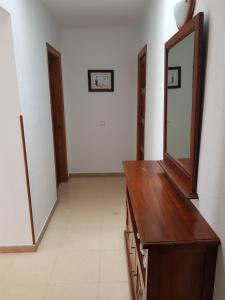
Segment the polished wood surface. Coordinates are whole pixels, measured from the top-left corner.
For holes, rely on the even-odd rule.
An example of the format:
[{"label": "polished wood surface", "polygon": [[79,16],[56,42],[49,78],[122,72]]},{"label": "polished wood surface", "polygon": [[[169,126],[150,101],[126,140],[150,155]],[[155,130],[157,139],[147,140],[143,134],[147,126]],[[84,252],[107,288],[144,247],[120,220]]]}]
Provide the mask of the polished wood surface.
[{"label": "polished wood surface", "polygon": [[168,178],[168,179],[177,191],[179,193],[185,198],[190,199],[198,199],[198,197],[197,193],[193,192],[192,194],[191,189],[191,181],[190,176],[187,175],[187,173],[185,177],[183,171],[181,172],[179,167],[175,168],[174,169],[174,165],[171,162],[171,160],[167,160],[167,158],[163,159],[165,160],[159,162],[165,173]]},{"label": "polished wood surface", "polygon": [[146,99],[146,77],[147,55],[147,45],[145,45],[145,46],[140,52],[138,56],[138,98],[137,113],[138,111],[137,118],[137,159],[139,160],[143,160],[144,158],[145,136],[145,121]]},{"label": "polished wood surface", "polygon": [[[181,28],[165,45],[165,82],[164,91],[165,95],[164,114],[164,156],[162,166],[166,173],[168,169],[169,171],[167,174],[177,187],[186,198],[197,198],[196,187],[197,189],[198,160],[199,161],[200,134],[201,124],[202,90],[202,77],[203,33],[204,13],[200,13]],[[167,121],[168,81],[168,54],[171,48],[173,47],[193,32],[195,32],[194,62],[193,69],[192,105],[191,137],[190,150],[190,162],[189,171],[182,166],[178,161],[167,152]],[[177,176],[181,179],[177,181],[173,181]],[[181,182],[183,186],[179,186]]]},{"label": "polished wood surface", "polygon": [[[213,300],[213,296],[217,253],[218,246],[220,242],[217,236],[190,201],[180,195],[169,181],[165,173],[158,162],[138,161],[129,161],[124,163],[125,174],[127,185],[127,217],[125,235],[125,243],[128,265],[131,293],[133,300],[171,300],[175,299],[190,300]],[[143,254],[140,250],[141,243],[146,250],[145,255],[146,259],[144,264]]]},{"label": "polished wood surface", "polygon": [[61,58],[61,54],[55,49],[51,45],[47,44],[48,63],[49,71],[49,82],[51,101],[52,124],[53,130],[54,153],[55,155],[56,180],[58,185],[62,182],[68,181],[68,173],[67,156],[66,135],[65,122],[64,109],[63,88],[62,79]]},{"label": "polished wood surface", "polygon": [[190,173],[190,159],[188,158],[179,158],[179,160],[178,158],[179,162],[188,173]]},{"label": "polished wood surface", "polygon": [[154,245],[183,243],[198,243],[219,244],[219,240],[217,236],[190,201],[182,198],[176,191],[167,179],[166,174],[157,162],[137,161],[124,162],[125,175],[128,187],[131,205],[141,241],[145,248]]}]

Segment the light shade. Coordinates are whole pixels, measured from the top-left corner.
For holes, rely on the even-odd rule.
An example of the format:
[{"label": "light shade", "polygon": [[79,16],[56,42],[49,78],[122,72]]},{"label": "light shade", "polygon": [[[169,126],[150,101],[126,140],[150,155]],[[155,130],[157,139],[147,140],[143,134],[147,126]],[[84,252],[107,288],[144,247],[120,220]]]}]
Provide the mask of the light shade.
[{"label": "light shade", "polygon": [[185,0],[181,0],[175,5],[174,10],[174,14],[176,22],[178,28],[181,28],[185,23],[187,19],[188,14],[190,7],[190,1]]}]

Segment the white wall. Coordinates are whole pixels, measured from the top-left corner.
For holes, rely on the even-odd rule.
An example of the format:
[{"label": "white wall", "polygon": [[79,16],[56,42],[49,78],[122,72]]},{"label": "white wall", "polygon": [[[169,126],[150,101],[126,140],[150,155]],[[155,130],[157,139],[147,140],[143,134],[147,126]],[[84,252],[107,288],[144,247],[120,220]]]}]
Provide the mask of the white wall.
[{"label": "white wall", "polygon": [[18,90],[12,33],[10,16],[4,10],[0,8],[0,41],[1,45],[0,50],[0,103],[1,103],[0,118],[0,179],[0,245],[4,246],[22,244],[32,244],[32,239],[28,205],[28,200],[26,186],[25,173],[22,144],[19,118],[20,112],[19,97]]},{"label": "white wall", "polygon": [[[196,12],[203,11],[206,17],[205,26],[206,32],[209,27],[206,77],[203,121],[198,182],[198,188],[199,200],[196,204],[203,215],[215,230],[221,239],[222,243],[218,258],[214,300],[224,300],[225,296],[225,216],[225,126],[225,86],[224,82],[225,76],[225,37],[224,32],[225,22],[224,18],[225,2],[221,1],[197,0]],[[146,158],[151,159],[161,159],[163,151],[163,86],[164,82],[163,78],[164,70],[164,42],[168,40],[177,30],[173,15],[173,8],[177,0],[162,0],[150,2],[144,21],[140,29],[142,36],[140,42],[140,48],[144,43],[148,42],[149,46],[148,58],[147,113],[146,123],[147,127],[146,134]]]},{"label": "white wall", "polygon": [[[62,50],[65,102],[66,110],[69,169],[69,173],[91,173],[118,172],[122,171],[122,160],[135,159],[136,151],[136,128],[137,86],[137,68],[138,44],[137,29],[123,27],[121,28],[96,28],[66,29],[62,31]],[[115,93],[88,93],[88,80],[87,73],[88,69],[114,69],[115,73]],[[105,122],[105,126],[101,126],[101,122]]]},{"label": "white wall", "polygon": [[[52,132],[48,76],[46,46],[47,41],[57,48],[57,28],[51,17],[47,12],[41,2],[36,0],[0,0],[0,5],[11,13],[15,53],[21,109],[24,116],[27,149],[30,179],[35,231],[36,237],[37,238],[43,226],[46,219],[56,200],[56,192],[55,175]],[[0,210],[5,209],[1,207]]]},{"label": "white wall", "polygon": [[164,42],[164,18],[163,14],[165,3],[162,0],[158,1],[150,1],[145,13],[140,29],[140,33],[139,50],[147,43],[148,45],[147,68],[146,102],[145,144],[145,159],[148,160],[150,159],[155,160],[161,159],[163,150],[162,140],[163,138],[163,101],[162,101],[164,93],[164,49],[162,46]]}]

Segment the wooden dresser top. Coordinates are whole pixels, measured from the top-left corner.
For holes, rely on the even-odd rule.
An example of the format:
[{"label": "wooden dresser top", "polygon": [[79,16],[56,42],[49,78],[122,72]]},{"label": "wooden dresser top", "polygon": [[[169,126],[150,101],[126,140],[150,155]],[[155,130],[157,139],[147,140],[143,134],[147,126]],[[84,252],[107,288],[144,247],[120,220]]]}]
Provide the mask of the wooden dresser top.
[{"label": "wooden dresser top", "polygon": [[160,166],[158,162],[144,161],[126,161],[124,164],[125,175],[129,194],[130,202],[141,241],[145,248],[155,245],[176,244],[182,244],[186,243],[191,244],[201,243],[214,244],[219,244],[220,242],[217,236],[189,199],[188,201],[180,196],[169,182],[163,170]]}]

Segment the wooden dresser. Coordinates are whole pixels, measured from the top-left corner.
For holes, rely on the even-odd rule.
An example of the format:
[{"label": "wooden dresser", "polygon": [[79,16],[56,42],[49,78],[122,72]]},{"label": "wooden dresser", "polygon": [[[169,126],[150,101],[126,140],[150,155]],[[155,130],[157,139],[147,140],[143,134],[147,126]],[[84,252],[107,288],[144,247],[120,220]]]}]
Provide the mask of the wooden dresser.
[{"label": "wooden dresser", "polygon": [[125,240],[130,281],[130,285],[133,299],[144,300],[213,300],[213,295],[214,281],[218,246],[220,242],[218,237],[190,201],[180,196],[167,179],[166,175],[158,162],[136,161],[129,161],[124,163],[125,174],[127,186],[127,227],[125,233]]}]

